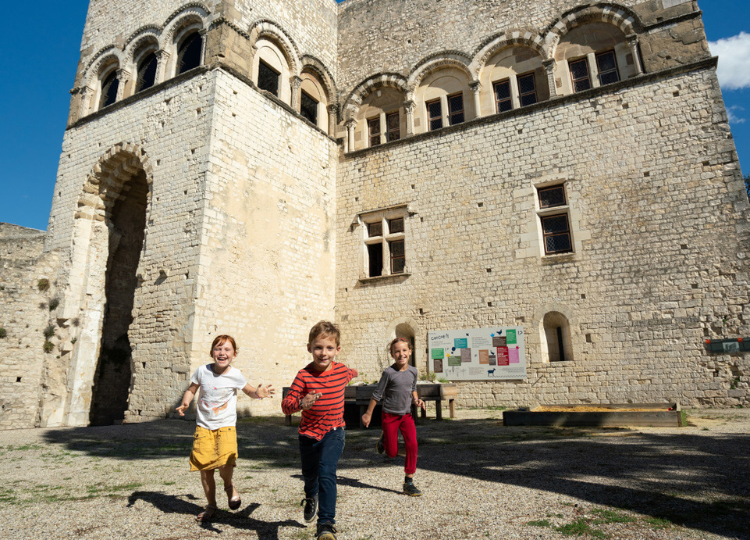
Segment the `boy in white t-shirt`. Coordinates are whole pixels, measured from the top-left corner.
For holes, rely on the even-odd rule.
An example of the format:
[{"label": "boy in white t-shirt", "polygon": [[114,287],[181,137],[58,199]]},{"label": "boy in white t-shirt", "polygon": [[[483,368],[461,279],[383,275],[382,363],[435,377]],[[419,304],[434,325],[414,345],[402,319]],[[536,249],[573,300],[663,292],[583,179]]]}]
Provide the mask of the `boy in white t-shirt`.
[{"label": "boy in white t-shirt", "polygon": [[197,522],[211,521],[217,510],[214,470],[218,468],[227,494],[229,508],[235,510],[241,506],[241,497],[231,481],[237,456],[236,416],[237,390],[241,390],[250,397],[260,399],[273,395],[275,391],[271,385],[254,388],[246,381],[240,370],[230,366],[238,351],[235,340],[229,335],[221,335],[214,338],[210,355],[215,362],[200,367],[191,375],[190,385],[183,397],[182,404],[175,409],[182,417],[189,406],[198,388],[200,388],[200,395],[197,408],[197,423],[190,463],[191,471],[201,470],[201,480],[207,500],[207,508],[196,517]]}]

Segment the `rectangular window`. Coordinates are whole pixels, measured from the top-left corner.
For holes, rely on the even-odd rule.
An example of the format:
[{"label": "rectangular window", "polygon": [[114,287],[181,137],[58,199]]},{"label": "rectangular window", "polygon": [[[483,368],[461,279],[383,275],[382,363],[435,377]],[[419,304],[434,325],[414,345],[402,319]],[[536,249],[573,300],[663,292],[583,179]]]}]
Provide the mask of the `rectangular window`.
[{"label": "rectangular window", "polygon": [[443,126],[442,116],[441,103],[439,99],[425,103],[428,113],[428,117],[429,127],[430,131],[442,128]]},{"label": "rectangular window", "polygon": [[506,78],[506,80],[494,83],[494,90],[497,109],[497,113],[512,110],[512,104],[510,80]]},{"label": "rectangular window", "polygon": [[400,139],[400,120],[399,113],[397,110],[396,112],[389,113],[386,115],[387,135],[387,141],[395,141]]},{"label": "rectangular window", "polygon": [[382,275],[383,267],[382,247],[382,243],[367,244],[369,264],[369,277],[378,277]]},{"label": "rectangular window", "polygon": [[614,51],[605,51],[607,52],[600,53],[596,55],[596,59],[599,79],[601,85],[605,85],[615,83],[619,81],[619,75],[617,67],[616,57]]},{"label": "rectangular window", "polygon": [[379,237],[383,235],[382,233],[383,229],[382,225],[382,221],[378,221],[371,223],[367,224],[368,237],[372,238],[375,237]]},{"label": "rectangular window", "polygon": [[589,75],[588,63],[586,57],[579,60],[571,62],[569,62],[569,66],[575,93],[576,92],[587,90],[591,88],[591,83]]},{"label": "rectangular window", "polygon": [[463,93],[458,93],[447,97],[449,113],[449,124],[452,125],[463,123],[465,118],[464,114],[463,97]]},{"label": "rectangular window", "polygon": [[405,204],[387,209],[360,214],[361,222],[364,228],[363,242],[365,249],[363,255],[365,259],[362,275],[366,278],[384,277],[396,274],[403,274],[407,273],[405,257],[405,230],[407,210]]},{"label": "rectangular window", "polygon": [[567,205],[566,202],[564,184],[550,187],[538,189],[539,205],[541,209]]},{"label": "rectangular window", "polygon": [[404,218],[402,217],[388,220],[389,234],[402,233],[404,232]]},{"label": "rectangular window", "polygon": [[521,106],[528,106],[537,103],[537,96],[535,86],[534,72],[529,74],[520,76],[517,78],[519,89],[519,97]]},{"label": "rectangular window", "polygon": [[389,246],[391,265],[390,264],[392,274],[399,274],[404,272],[405,266],[405,259],[404,240],[388,241]]},{"label": "rectangular window", "polygon": [[378,117],[367,119],[368,130],[369,144],[370,147],[378,146],[381,143],[380,138],[380,118]]},{"label": "rectangular window", "polygon": [[317,126],[318,105],[318,101],[311,97],[310,95],[303,91],[301,91],[301,95],[300,112],[302,116]]},{"label": "rectangular window", "polygon": [[278,97],[279,85],[279,73],[261,60],[259,61],[258,74],[258,87],[262,90],[267,91]]},{"label": "rectangular window", "polygon": [[572,247],[569,223],[567,213],[541,217],[544,240],[545,254],[551,254],[567,252],[572,251]]}]

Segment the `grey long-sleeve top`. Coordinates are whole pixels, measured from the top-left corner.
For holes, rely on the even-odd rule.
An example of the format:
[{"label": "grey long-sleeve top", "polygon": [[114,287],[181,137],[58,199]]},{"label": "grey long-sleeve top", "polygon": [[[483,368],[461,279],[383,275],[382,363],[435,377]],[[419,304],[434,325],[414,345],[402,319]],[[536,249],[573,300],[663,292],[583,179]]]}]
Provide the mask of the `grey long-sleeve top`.
[{"label": "grey long-sleeve top", "polygon": [[404,415],[410,412],[412,400],[412,392],[416,391],[416,385],[418,374],[416,368],[410,365],[405,371],[398,371],[392,365],[384,370],[378,385],[372,395],[372,399],[379,402],[383,399],[382,406],[383,411],[391,414]]}]

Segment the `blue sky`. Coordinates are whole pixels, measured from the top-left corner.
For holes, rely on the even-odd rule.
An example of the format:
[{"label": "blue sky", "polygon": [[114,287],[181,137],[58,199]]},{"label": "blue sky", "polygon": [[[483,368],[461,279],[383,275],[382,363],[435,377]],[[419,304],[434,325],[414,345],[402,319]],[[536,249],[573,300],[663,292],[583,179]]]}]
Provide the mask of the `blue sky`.
[{"label": "blue sky", "polygon": [[[1,180],[0,221],[46,230],[70,99],[69,91],[73,85],[88,2],[84,0],[38,0],[34,2],[9,2],[5,7],[8,24],[0,34],[0,71],[2,83],[0,87],[0,102],[4,105],[0,110],[0,160],[4,166]],[[713,54],[720,56],[719,74],[733,134],[744,172],[750,174],[750,3],[746,0],[699,0]],[[33,21],[32,27],[19,21]]]}]

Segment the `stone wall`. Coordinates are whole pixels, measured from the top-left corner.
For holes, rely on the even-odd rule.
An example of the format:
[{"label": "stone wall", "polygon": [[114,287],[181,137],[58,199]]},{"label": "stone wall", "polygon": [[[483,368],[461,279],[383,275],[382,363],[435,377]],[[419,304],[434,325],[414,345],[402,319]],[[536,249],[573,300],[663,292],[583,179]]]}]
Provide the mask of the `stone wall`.
[{"label": "stone wall", "polygon": [[[564,17],[594,3],[581,0],[560,0],[522,3],[512,0],[484,0],[468,2],[464,0],[419,0],[407,2],[400,0],[348,0],[339,5],[339,28],[338,51],[339,87],[344,95],[367,78],[379,73],[394,74],[406,77],[422,63],[439,56],[460,56],[470,59],[490,40],[508,31],[549,40],[551,33]],[[641,51],[648,72],[678,65],[709,56],[702,24],[697,15],[697,3],[690,0],[664,1],[621,0],[614,4],[595,4],[616,10],[621,7],[634,10],[626,16],[633,19],[637,30],[641,35]],[[555,43],[543,40],[544,47]]]},{"label": "stone wall", "polygon": [[[692,405],[730,405],[750,403],[748,361],[744,355],[723,356],[706,353],[704,338],[748,336],[750,320],[747,283],[748,203],[713,66],[705,65],[694,70],[656,75],[449,128],[346,156],[339,167],[337,230],[337,317],[344,335],[343,358],[371,381],[389,361],[384,348],[398,324],[408,325],[415,334],[418,368],[426,371],[426,340],[428,331],[519,325],[526,331],[527,381],[460,383],[461,405],[528,405],[533,403],[648,402],[675,400]],[[356,225],[358,213],[404,204],[408,205],[406,232],[407,275],[363,280],[363,229]],[[543,256],[534,187],[565,182],[576,249],[573,255]],[[573,360],[549,363],[542,362],[542,318],[553,310],[565,315],[570,323]]]},{"label": "stone wall", "polygon": [[[56,333],[55,303],[49,304],[57,295],[55,281],[57,258],[54,253],[43,253],[45,232],[41,231],[0,223],[0,331],[3,335],[0,340],[0,429],[17,429],[30,428],[37,425],[42,387],[54,373],[47,373],[49,359],[59,355],[58,340],[54,335],[46,339],[44,332],[50,326]],[[51,343],[45,351],[45,342]]]}]

